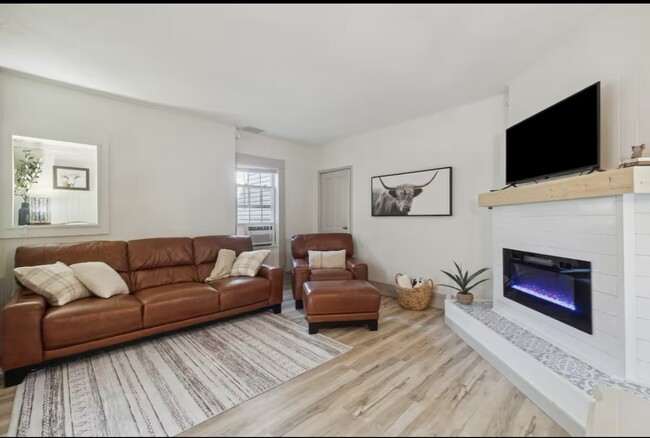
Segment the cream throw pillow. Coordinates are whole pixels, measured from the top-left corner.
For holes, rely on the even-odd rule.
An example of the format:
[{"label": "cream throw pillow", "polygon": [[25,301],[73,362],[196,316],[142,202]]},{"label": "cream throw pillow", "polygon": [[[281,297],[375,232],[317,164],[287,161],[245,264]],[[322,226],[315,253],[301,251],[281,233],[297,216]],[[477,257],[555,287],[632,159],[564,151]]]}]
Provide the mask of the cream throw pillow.
[{"label": "cream throw pillow", "polygon": [[242,252],[237,258],[232,267],[230,276],[242,276],[255,277],[264,261],[270,253],[270,250],[258,250],[254,251]]},{"label": "cream throw pillow", "polygon": [[231,273],[233,265],[237,257],[235,251],[228,249],[219,249],[218,256],[215,265],[210,274],[205,280],[205,282],[209,282],[218,279],[229,277]]},{"label": "cream throw pillow", "polygon": [[53,264],[14,268],[14,272],[18,280],[22,285],[36,293],[43,296],[51,306],[61,306],[75,300],[92,296],[91,292],[77,279],[72,269],[63,263],[59,262]]},{"label": "cream throw pillow", "polygon": [[115,295],[128,294],[129,292],[127,284],[117,272],[107,264],[103,262],[85,262],[71,265],[70,266],[77,278],[95,295],[104,298],[109,298]]},{"label": "cream throw pillow", "polygon": [[308,251],[309,267],[313,269],[346,269],[346,250],[330,251],[312,251]]}]

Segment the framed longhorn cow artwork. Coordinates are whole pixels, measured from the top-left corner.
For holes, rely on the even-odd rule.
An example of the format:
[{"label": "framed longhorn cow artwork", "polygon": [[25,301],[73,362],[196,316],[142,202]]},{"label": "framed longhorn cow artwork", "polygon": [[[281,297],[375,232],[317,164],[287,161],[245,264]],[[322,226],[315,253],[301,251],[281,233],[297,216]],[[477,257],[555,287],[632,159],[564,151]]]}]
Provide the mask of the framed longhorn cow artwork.
[{"label": "framed longhorn cow artwork", "polygon": [[452,167],[441,167],[432,169],[374,176],[371,180],[372,203],[371,208],[372,216],[452,216]]}]

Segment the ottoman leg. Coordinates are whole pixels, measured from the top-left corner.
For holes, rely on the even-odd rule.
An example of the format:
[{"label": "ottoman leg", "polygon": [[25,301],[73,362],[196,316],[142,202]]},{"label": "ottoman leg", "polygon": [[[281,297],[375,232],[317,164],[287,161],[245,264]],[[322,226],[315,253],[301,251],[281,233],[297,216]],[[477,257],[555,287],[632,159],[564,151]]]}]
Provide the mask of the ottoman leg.
[{"label": "ottoman leg", "polygon": [[301,300],[295,300],[295,306],[296,310],[304,309],[303,308],[303,301]]},{"label": "ottoman leg", "polygon": [[281,308],[281,304],[277,304],[272,306],[272,310],[274,314],[280,314],[282,310]]},{"label": "ottoman leg", "polygon": [[370,320],[366,322],[370,331],[377,331],[378,329],[378,320]]},{"label": "ottoman leg", "polygon": [[317,323],[309,323],[308,326],[309,326],[308,331],[309,334],[317,334],[319,330],[319,324]]}]

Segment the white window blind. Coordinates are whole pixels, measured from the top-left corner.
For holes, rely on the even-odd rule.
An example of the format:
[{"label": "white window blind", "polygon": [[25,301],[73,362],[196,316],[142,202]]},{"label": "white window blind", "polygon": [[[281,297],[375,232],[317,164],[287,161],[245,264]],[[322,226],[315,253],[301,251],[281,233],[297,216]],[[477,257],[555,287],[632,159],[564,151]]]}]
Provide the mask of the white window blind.
[{"label": "white window blind", "polygon": [[266,223],[273,224],[275,221],[275,205],[276,173],[271,171],[251,170],[243,170],[237,170],[237,224],[249,224]]}]

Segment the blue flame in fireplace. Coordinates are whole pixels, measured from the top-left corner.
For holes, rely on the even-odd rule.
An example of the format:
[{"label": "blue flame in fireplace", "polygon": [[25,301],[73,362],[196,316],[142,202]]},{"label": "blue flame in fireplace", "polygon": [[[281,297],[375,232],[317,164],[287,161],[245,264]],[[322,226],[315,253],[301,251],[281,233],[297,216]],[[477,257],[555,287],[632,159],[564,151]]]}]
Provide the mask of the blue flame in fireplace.
[{"label": "blue flame in fireplace", "polygon": [[557,272],[552,272],[518,264],[514,264],[514,270],[515,274],[512,279],[511,287],[517,290],[574,311],[577,310],[575,302],[573,277]]},{"label": "blue flame in fireplace", "polygon": [[555,291],[549,291],[541,289],[536,289],[536,285],[529,286],[523,285],[513,285],[512,287],[517,290],[553,303],[558,305],[569,309],[575,311],[576,307],[574,303],[568,300],[560,294],[555,293]]}]

